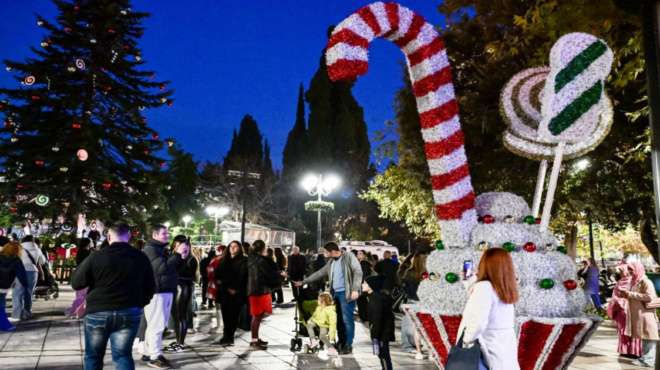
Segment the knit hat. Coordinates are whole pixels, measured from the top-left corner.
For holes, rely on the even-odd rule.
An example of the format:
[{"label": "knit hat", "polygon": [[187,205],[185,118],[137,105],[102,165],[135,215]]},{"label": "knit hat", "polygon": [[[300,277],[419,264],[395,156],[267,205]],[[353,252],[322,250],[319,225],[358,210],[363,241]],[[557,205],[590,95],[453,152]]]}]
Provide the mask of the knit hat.
[{"label": "knit hat", "polygon": [[380,291],[383,286],[386,279],[386,275],[377,275],[375,276],[370,276],[365,279],[365,281],[374,292]]}]

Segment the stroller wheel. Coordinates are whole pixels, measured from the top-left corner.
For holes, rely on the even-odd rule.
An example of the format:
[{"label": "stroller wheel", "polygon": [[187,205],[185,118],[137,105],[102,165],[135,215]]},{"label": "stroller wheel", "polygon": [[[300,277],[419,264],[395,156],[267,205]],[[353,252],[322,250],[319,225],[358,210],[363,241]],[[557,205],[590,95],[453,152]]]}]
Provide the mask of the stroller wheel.
[{"label": "stroller wheel", "polygon": [[324,344],[323,341],[320,341],[319,343],[319,347],[317,348],[322,349],[324,348]]},{"label": "stroller wheel", "polygon": [[54,299],[57,299],[59,296],[59,292],[56,292],[53,296]]},{"label": "stroller wheel", "polygon": [[51,298],[49,297],[51,296],[47,295],[43,298],[47,301]]},{"label": "stroller wheel", "polygon": [[296,340],[297,344],[297,347],[300,349],[302,346],[302,340],[301,338],[297,338]]},{"label": "stroller wheel", "polygon": [[291,344],[291,348],[292,350],[296,348],[296,343],[297,343],[295,338],[292,338],[290,344]]},{"label": "stroller wheel", "polygon": [[309,354],[310,353],[310,349],[308,344],[305,344],[304,347],[304,352],[305,354]]}]

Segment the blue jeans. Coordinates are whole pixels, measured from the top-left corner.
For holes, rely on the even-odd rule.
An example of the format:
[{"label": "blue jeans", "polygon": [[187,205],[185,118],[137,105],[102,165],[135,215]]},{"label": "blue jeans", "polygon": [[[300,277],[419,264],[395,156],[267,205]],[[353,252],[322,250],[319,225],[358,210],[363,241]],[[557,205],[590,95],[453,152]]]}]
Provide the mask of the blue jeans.
[{"label": "blue jeans", "polygon": [[117,369],[122,369],[131,370],[135,368],[134,361],[132,355],[132,347],[140,322],[142,309],[138,308],[129,308],[120,310],[99,312],[85,315],[84,320],[85,346],[84,370],[103,369],[103,360],[108,340],[110,338],[112,357]]},{"label": "blue jeans", "polygon": [[12,313],[12,318],[17,319],[22,319],[27,318],[32,315],[31,308],[32,310],[32,299],[38,276],[38,272],[32,271],[27,271],[27,287],[24,286],[15,278],[14,287],[12,293],[12,302],[13,306]]},{"label": "blue jeans", "polygon": [[0,293],[0,331],[6,331],[14,327],[8,320],[5,309],[6,305],[6,294],[8,293]]},{"label": "blue jeans", "polygon": [[349,302],[346,301],[345,290],[340,292],[334,292],[334,299],[338,299],[340,303],[342,314],[343,321],[346,329],[346,345],[351,346],[353,342],[354,338],[355,330],[355,324],[353,314],[357,304],[357,300],[353,300]]},{"label": "blue jeans", "polygon": [[590,296],[595,308],[599,309],[603,308],[602,307],[598,293],[594,294],[590,294]]}]

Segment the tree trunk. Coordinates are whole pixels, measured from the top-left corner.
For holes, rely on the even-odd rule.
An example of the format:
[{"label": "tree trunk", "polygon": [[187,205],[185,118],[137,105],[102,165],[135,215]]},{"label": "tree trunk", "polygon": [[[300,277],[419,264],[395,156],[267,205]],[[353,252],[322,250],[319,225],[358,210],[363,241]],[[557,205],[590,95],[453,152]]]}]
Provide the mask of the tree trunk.
[{"label": "tree trunk", "polygon": [[652,206],[648,205],[642,209],[641,214],[641,218],[639,228],[641,239],[644,244],[651,254],[656,263],[660,263],[658,256],[658,243],[654,229],[653,231],[653,226],[655,222],[655,215]]},{"label": "tree trunk", "polygon": [[574,262],[576,258],[577,230],[577,226],[575,225],[569,228],[566,233],[565,238],[565,245],[567,249],[567,254]]}]

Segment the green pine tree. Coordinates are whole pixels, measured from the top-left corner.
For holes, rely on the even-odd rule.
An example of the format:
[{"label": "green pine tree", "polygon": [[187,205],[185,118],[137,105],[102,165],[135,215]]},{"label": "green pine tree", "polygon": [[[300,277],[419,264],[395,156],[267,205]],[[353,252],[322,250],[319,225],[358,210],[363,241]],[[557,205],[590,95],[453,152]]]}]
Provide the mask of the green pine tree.
[{"label": "green pine tree", "polygon": [[287,182],[291,181],[295,182],[300,175],[299,173],[301,164],[307,161],[306,154],[308,151],[307,134],[307,130],[305,118],[305,104],[303,94],[303,85],[301,82],[299,89],[299,93],[297,106],[296,119],[293,127],[289,133],[284,148],[282,158],[282,178]]},{"label": "green pine tree", "polygon": [[[167,163],[154,153],[162,147],[156,131],[149,127],[141,113],[142,109],[159,107],[167,103],[172,91],[166,91],[167,82],[158,82],[152,78],[155,72],[145,70],[138,42],[143,34],[142,20],[150,14],[131,11],[129,0],[55,0],[59,13],[54,23],[38,16],[38,23],[48,31],[40,49],[32,48],[37,57],[26,58],[24,62],[6,61],[7,69],[16,75],[18,87],[2,89],[2,113],[5,117],[5,129],[0,138],[0,166],[5,180],[0,186],[3,194],[9,198],[14,218],[55,219],[61,215],[74,224],[78,213],[86,214],[87,219],[144,221],[148,213],[159,201],[159,169]],[[49,197],[49,204],[41,207],[36,201]]]},{"label": "green pine tree", "polygon": [[238,134],[234,129],[234,134],[229,151],[223,161],[226,169],[240,171],[246,169],[251,172],[259,172],[262,168],[264,159],[263,138],[256,121],[251,115],[245,115],[241,122]]}]

